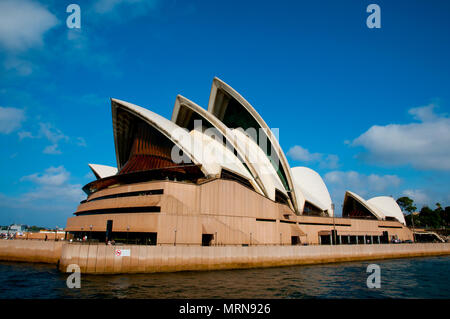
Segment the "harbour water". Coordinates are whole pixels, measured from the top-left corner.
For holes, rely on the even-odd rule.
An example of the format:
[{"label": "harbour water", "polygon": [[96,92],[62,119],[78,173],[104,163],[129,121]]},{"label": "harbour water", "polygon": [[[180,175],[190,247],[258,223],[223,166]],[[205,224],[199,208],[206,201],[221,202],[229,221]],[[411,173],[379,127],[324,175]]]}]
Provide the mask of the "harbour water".
[{"label": "harbour water", "polygon": [[[81,275],[81,289],[69,289],[66,285],[67,274],[59,272],[55,265],[5,262],[0,262],[0,299],[37,298],[160,298],[437,298],[450,299],[450,278],[448,274],[450,267],[450,255],[441,257],[429,257],[368,261],[305,266],[297,266],[236,270],[143,274],[109,275]],[[381,288],[369,289],[365,283],[369,275],[366,271],[368,264],[378,264],[381,269]]]}]

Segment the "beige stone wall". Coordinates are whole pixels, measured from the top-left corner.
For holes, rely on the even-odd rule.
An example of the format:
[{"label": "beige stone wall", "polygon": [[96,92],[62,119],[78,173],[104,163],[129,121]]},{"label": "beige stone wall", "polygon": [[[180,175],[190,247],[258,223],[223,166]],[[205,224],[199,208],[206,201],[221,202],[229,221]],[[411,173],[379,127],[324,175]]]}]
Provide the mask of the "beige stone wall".
[{"label": "beige stone wall", "polygon": [[[63,247],[60,264],[60,270],[64,272],[69,264],[76,264],[80,266],[82,273],[100,274],[115,273],[131,273],[164,272],[191,270],[206,270],[229,269],[323,263],[347,261],[439,255],[450,255],[450,243],[440,244],[400,244],[366,245],[314,246],[253,246],[249,247],[235,246],[213,247],[189,246],[142,246],[134,245],[116,246],[67,244]],[[130,249],[130,256],[120,257],[115,255],[115,249]]]},{"label": "beige stone wall", "polygon": [[48,263],[57,263],[61,255],[61,250],[64,242],[60,241],[25,240],[24,240],[0,240],[0,260],[11,261],[37,262]]},{"label": "beige stone wall", "polygon": [[[175,241],[175,229],[177,244],[201,245],[202,233],[214,234],[213,245],[240,245],[244,244],[259,245],[291,245],[291,237],[300,234],[301,243],[319,244],[319,232],[325,232],[336,228],[338,234],[349,235],[369,235],[380,236],[384,230],[388,230],[390,236],[395,235],[402,240],[412,239],[412,232],[400,223],[392,221],[363,220],[343,218],[330,218],[306,216],[296,216],[287,206],[275,202],[249,189],[234,181],[216,179],[200,185],[169,181],[158,181],[113,187],[93,194],[91,198],[119,193],[148,190],[163,189],[164,195],[136,196],[102,200],[84,203],[78,207],[78,211],[107,208],[124,207],[161,206],[161,213],[104,214],[72,217],[68,219],[66,231],[89,231],[92,224],[92,231],[106,231],[106,220],[113,219],[113,232],[126,232],[128,227],[130,232],[156,232],[158,245],[173,245]],[[258,221],[257,219],[275,220],[275,222],[267,221]],[[284,223],[280,221],[289,221],[295,224]]]},{"label": "beige stone wall", "polygon": [[[450,255],[450,243],[428,244],[401,244],[314,246],[217,246],[210,247],[178,245],[174,246],[153,246],[133,245],[109,246],[102,244],[91,245],[62,242],[11,240],[1,240],[0,245],[0,260],[33,262],[56,263],[60,262],[60,270],[64,272],[71,263],[79,265],[83,273],[101,274],[110,273],[131,273],[162,272],[188,270],[202,270],[229,269],[323,263],[345,261],[439,255]],[[130,249],[130,256],[117,257],[115,253],[116,249]]]}]

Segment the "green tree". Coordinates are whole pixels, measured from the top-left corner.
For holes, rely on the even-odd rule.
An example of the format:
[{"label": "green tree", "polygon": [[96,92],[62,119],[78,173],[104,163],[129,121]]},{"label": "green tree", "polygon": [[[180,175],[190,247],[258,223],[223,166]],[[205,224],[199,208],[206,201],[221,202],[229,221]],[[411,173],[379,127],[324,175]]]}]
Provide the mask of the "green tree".
[{"label": "green tree", "polygon": [[414,205],[414,201],[410,198],[405,196],[406,197],[401,197],[397,199],[397,203],[404,212],[413,213],[418,208]]},{"label": "green tree", "polygon": [[441,211],[443,211],[439,204],[438,207],[434,210],[427,206],[425,206],[421,209],[420,214],[419,214],[422,225],[425,225],[425,227],[430,228],[440,228],[442,225],[442,220]]},{"label": "green tree", "polygon": [[28,227],[27,230],[27,231],[32,232],[40,232],[38,231],[43,230],[46,228],[37,226],[30,226],[32,227]]},{"label": "green tree", "polygon": [[445,223],[444,218],[444,210],[441,205],[440,203],[436,203],[436,208],[433,215],[434,225],[435,228],[442,228],[442,225],[443,227]]},{"label": "green tree", "polygon": [[450,206],[446,206],[442,214],[443,221],[446,227],[447,225],[447,228],[450,224]]},{"label": "green tree", "polygon": [[417,207],[414,205],[414,201],[410,198],[406,196],[405,197],[401,197],[397,199],[397,203],[400,207],[402,209],[403,213],[407,212],[408,214],[405,218],[406,221],[408,226],[413,226],[413,228],[415,224],[417,224],[413,217],[412,213],[416,211]]}]

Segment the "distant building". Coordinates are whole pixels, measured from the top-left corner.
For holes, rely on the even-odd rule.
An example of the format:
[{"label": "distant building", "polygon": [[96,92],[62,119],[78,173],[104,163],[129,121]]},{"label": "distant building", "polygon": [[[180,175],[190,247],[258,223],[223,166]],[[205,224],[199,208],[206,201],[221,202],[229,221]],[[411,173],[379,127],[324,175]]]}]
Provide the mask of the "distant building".
[{"label": "distant building", "polygon": [[10,231],[21,232],[25,231],[26,230],[28,226],[26,225],[14,224],[10,226]]},{"label": "distant building", "polygon": [[21,234],[21,233],[25,232],[28,226],[27,225],[17,224],[13,224],[11,225],[5,229],[0,230],[0,234],[1,236],[5,236],[10,235],[8,236],[13,236],[17,233]]}]

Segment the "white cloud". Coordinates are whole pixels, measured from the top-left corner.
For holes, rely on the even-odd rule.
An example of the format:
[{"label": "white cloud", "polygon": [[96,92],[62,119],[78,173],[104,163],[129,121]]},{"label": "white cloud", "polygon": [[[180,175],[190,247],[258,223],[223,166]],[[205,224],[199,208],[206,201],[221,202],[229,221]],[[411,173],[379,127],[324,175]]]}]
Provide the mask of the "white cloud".
[{"label": "white cloud", "polygon": [[49,225],[53,227],[56,225],[65,225],[68,217],[71,217],[79,202],[85,197],[80,184],[74,184],[70,183],[71,175],[63,166],[47,168],[43,173],[37,173],[26,176],[20,179],[24,186],[30,186],[29,190],[18,195],[13,196],[0,193],[0,218],[6,222],[15,222],[27,224],[45,225]]},{"label": "white cloud", "polygon": [[417,169],[430,170],[437,170],[450,171],[450,118],[446,115],[439,115],[434,112],[435,106],[432,104],[427,106],[410,109],[409,112],[419,123],[414,122],[407,124],[392,124],[384,126],[375,125],[352,142],[352,146],[363,146],[368,152],[359,154],[359,156],[369,162],[386,165],[411,165]]},{"label": "white cloud", "polygon": [[419,205],[424,205],[430,202],[430,198],[423,190],[417,189],[409,189],[402,192],[402,195],[409,197],[414,200],[414,202],[419,211],[420,210]]},{"label": "white cloud", "polygon": [[351,190],[356,192],[362,195],[368,194],[374,192],[381,192],[385,191],[388,187],[395,187],[400,186],[401,180],[398,176],[394,175],[381,175],[373,174],[367,175],[361,174],[355,171],[334,171],[326,173],[324,177],[325,181],[336,186],[341,186],[347,190]]},{"label": "white cloud", "polygon": [[31,132],[27,131],[20,131],[19,133],[18,131],[18,135],[20,139],[21,140],[27,138],[35,138],[35,136],[33,136]]},{"label": "white cloud", "polygon": [[25,119],[25,115],[24,110],[16,108],[10,107],[1,107],[0,105],[0,133],[8,134],[17,129],[20,128],[20,127],[22,123]]},{"label": "white cloud", "polygon": [[439,119],[439,117],[435,114],[434,110],[436,106],[434,104],[430,104],[426,106],[413,108],[408,111],[408,113],[412,115],[414,119],[423,122],[431,122]]},{"label": "white cloud", "polygon": [[319,167],[326,168],[334,169],[339,166],[338,162],[339,160],[338,156],[333,154],[311,153],[306,149],[299,145],[295,145],[288,150],[287,155],[294,160],[301,161],[307,163],[319,163]]},{"label": "white cloud", "polygon": [[16,57],[9,57],[11,56],[7,57],[3,63],[3,65],[6,71],[13,70],[15,70],[18,74],[22,76],[26,76],[30,75],[33,71],[34,66],[28,61],[20,59]]},{"label": "white cloud", "polygon": [[422,207],[426,205],[430,207],[434,207],[436,203],[439,203],[446,207],[450,202],[450,194],[446,190],[441,188],[437,189],[426,187],[422,189],[408,189],[403,191],[402,194],[403,196],[407,196],[414,200],[414,203],[419,211]]},{"label": "white cloud", "polygon": [[373,174],[367,175],[359,173],[355,171],[331,171],[324,175],[324,180],[330,192],[332,199],[336,206],[336,213],[340,214],[341,205],[342,205],[345,193],[348,190],[352,191],[368,199],[374,196],[388,195],[393,195],[398,187],[401,183],[401,179],[395,175],[381,175]]},{"label": "white cloud", "polygon": [[[137,16],[145,14],[149,12],[156,9],[160,2],[159,0],[98,0],[93,4],[93,8],[96,13],[101,14],[110,14],[115,11],[117,11],[115,15],[116,17],[120,13],[124,16]],[[127,9],[127,13],[124,15],[124,9]]]},{"label": "white cloud", "polygon": [[43,37],[46,32],[58,24],[58,20],[46,7],[39,3],[29,0],[4,0],[0,2],[0,44],[8,50],[17,51],[24,50],[35,46],[39,46],[43,44]]},{"label": "white cloud", "polygon": [[337,155],[333,154],[329,154],[325,156],[325,157],[321,162],[320,166],[324,168],[327,168],[334,169],[338,167],[339,167],[339,162],[338,164],[339,158]]},{"label": "white cloud", "polygon": [[40,136],[43,136],[53,143],[57,143],[61,140],[68,141],[69,137],[63,134],[62,131],[54,127],[49,123],[41,123],[43,122],[39,123],[40,128],[39,133]]},{"label": "white cloud", "polygon": [[62,165],[58,167],[51,167],[46,169],[44,173],[37,173],[22,177],[20,181],[26,181],[30,182],[35,186],[33,190],[23,194],[19,200],[25,202],[48,199],[53,199],[56,201],[66,200],[74,202],[78,201],[83,198],[83,194],[80,184],[69,184],[70,174]]},{"label": "white cloud", "polygon": [[95,2],[93,8],[94,6],[95,11],[99,13],[104,13],[109,12],[111,11],[121,3],[125,2],[124,1],[118,0],[99,0]]},{"label": "white cloud", "polygon": [[69,137],[63,134],[61,130],[54,128],[51,124],[47,123],[39,123],[40,128],[38,137],[44,137],[49,140],[52,144],[53,145],[46,146],[43,151],[44,154],[58,155],[62,153],[61,152],[58,148],[58,144],[61,140],[66,142],[69,141]]},{"label": "white cloud", "polygon": [[27,138],[36,139],[47,139],[52,144],[47,146],[43,150],[43,154],[53,154],[51,155],[63,154],[59,148],[61,142],[69,143],[73,143],[81,147],[86,147],[87,143],[83,137],[70,138],[66,135],[59,129],[55,127],[51,124],[47,122],[39,122],[39,131],[35,134],[29,131],[21,131],[17,133],[21,141],[22,140]]},{"label": "white cloud", "polygon": [[43,151],[44,154],[57,155],[62,154],[62,153],[58,148],[58,144],[54,144],[52,145],[46,146]]},{"label": "white cloud", "polygon": [[84,138],[80,137],[77,137],[76,141],[77,140],[76,144],[79,146],[84,147],[88,146],[87,145],[87,144]]},{"label": "white cloud", "polygon": [[29,181],[40,185],[55,186],[59,186],[63,184],[68,181],[70,175],[68,171],[62,166],[56,167],[51,167],[45,170],[45,173],[37,173],[22,177],[20,181]]},{"label": "white cloud", "polygon": [[318,153],[311,153],[306,149],[298,145],[292,147],[288,150],[287,155],[296,160],[308,162],[309,161],[319,160],[320,158],[320,154]]}]

